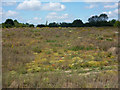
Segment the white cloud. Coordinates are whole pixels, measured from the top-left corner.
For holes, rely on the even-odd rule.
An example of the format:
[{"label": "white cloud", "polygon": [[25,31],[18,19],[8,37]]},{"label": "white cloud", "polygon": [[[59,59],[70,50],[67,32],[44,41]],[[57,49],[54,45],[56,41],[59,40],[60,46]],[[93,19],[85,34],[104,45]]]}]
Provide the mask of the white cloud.
[{"label": "white cloud", "polygon": [[103,7],[105,8],[117,8],[118,7],[118,3],[113,4],[115,5],[107,5]]},{"label": "white cloud", "polygon": [[65,6],[59,3],[51,3],[53,2],[48,3],[44,3],[44,4],[42,3],[38,0],[31,0],[29,1],[25,0],[24,2],[20,3],[17,7],[18,10],[43,10],[56,11],[61,11],[65,9]]},{"label": "white cloud", "polygon": [[41,6],[41,2],[38,0],[31,0],[29,1],[25,0],[24,2],[20,3],[17,7],[18,10],[39,10]]},{"label": "white cloud", "polygon": [[52,2],[42,5],[42,10],[46,10],[55,11],[61,11],[65,9],[65,6],[59,3],[50,3]]},{"label": "white cloud", "polygon": [[60,15],[55,12],[51,12],[53,13],[49,13],[46,17],[46,20],[53,22],[71,22],[73,19],[71,15],[70,17],[70,15],[66,13],[67,14],[62,14]]}]

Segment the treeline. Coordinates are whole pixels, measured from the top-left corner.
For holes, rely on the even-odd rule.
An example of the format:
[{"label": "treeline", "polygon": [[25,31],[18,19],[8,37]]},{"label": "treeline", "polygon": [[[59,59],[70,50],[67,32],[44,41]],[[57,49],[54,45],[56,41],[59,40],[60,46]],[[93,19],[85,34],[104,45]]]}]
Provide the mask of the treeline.
[{"label": "treeline", "polygon": [[[49,23],[48,26],[46,22],[46,24],[39,24],[35,27],[93,27],[93,26],[98,27],[107,26],[111,26],[120,27],[120,21],[114,19],[112,20],[110,20],[108,22],[108,18],[107,14],[101,14],[98,16],[96,15],[89,18],[88,17],[88,22],[87,23],[83,23],[82,20],[78,19],[75,20],[71,23],[61,22],[63,23],[55,23],[57,22]],[[3,23],[2,24],[3,29],[4,28],[19,27],[34,27],[36,26],[34,24],[24,23],[26,24],[22,23],[20,23],[16,20],[8,19]]]},{"label": "treeline", "polygon": [[19,23],[17,20],[7,19],[6,20],[3,24],[2,22],[2,28],[7,28],[18,27],[16,28],[21,27],[34,27],[34,24],[28,24],[30,23],[23,24],[25,23]]}]

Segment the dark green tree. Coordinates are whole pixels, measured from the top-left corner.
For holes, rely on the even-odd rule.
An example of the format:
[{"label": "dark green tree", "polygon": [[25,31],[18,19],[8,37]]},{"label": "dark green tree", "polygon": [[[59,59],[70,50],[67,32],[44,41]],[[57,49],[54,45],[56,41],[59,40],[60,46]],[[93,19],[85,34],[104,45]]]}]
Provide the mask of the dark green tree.
[{"label": "dark green tree", "polygon": [[34,27],[34,24],[30,24],[29,27]]},{"label": "dark green tree", "polygon": [[45,27],[45,25],[43,24],[39,24],[35,27]]},{"label": "dark green tree", "polygon": [[16,20],[14,20],[14,23],[15,27],[20,27],[19,22]]},{"label": "dark green tree", "polygon": [[116,21],[114,24],[114,27],[120,27],[120,21]]},{"label": "dark green tree", "polygon": [[107,14],[101,14],[98,16],[96,15],[91,17],[88,19],[89,23],[89,26],[107,26],[111,25],[107,22],[108,18]]},{"label": "dark green tree", "polygon": [[53,23],[49,23],[49,25],[47,26],[52,27],[58,27],[60,25],[58,23],[54,22]]},{"label": "dark green tree", "polygon": [[11,19],[7,19],[5,22],[5,27],[8,27],[6,28],[10,27],[14,27],[14,25],[15,25],[13,20]]},{"label": "dark green tree", "polygon": [[95,23],[99,21],[99,18],[96,14],[95,16],[93,16],[88,19],[89,23]]},{"label": "dark green tree", "polygon": [[73,27],[82,27],[83,25],[83,24],[82,20],[78,19],[77,19],[73,21],[72,24]]},{"label": "dark green tree", "polygon": [[109,23],[112,27],[115,23],[117,21],[114,19],[113,19],[109,21]]},{"label": "dark green tree", "polygon": [[99,21],[107,21],[108,19],[108,18],[107,14],[100,14],[99,19]]},{"label": "dark green tree", "polygon": [[72,27],[72,23],[70,23],[62,22],[61,24],[60,22],[60,27]]},{"label": "dark green tree", "polygon": [[17,20],[13,20],[15,21],[13,22],[18,24],[19,22]]},{"label": "dark green tree", "polygon": [[25,23],[26,27],[29,27],[29,23]]}]

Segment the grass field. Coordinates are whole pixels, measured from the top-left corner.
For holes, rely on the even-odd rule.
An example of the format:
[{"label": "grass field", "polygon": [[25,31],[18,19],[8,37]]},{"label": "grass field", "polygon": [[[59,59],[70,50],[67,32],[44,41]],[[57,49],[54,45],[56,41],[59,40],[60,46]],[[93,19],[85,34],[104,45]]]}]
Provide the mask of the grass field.
[{"label": "grass field", "polygon": [[2,62],[3,62],[2,66],[3,72],[3,87],[20,88],[24,87],[25,88],[27,87],[32,88],[36,87],[45,88],[117,88],[118,86],[118,69],[117,52],[115,52],[115,48],[117,47],[118,39],[118,30],[117,28],[109,27],[92,27],[70,28],[50,28],[47,27],[43,28],[19,28],[3,29],[2,32]]}]

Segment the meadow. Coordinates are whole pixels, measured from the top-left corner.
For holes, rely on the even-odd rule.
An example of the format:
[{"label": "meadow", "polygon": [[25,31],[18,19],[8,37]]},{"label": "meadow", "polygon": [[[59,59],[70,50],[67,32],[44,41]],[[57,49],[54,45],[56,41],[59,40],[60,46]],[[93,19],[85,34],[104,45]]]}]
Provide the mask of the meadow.
[{"label": "meadow", "polygon": [[6,28],[2,29],[2,71],[3,78],[2,83],[3,88],[33,88],[37,87],[42,88],[117,88],[118,86],[118,63],[117,59],[118,53],[116,49],[117,49],[118,45],[118,28],[112,27],[81,27],[77,28],[73,27],[74,28],[67,27],[69,28],[61,27],[55,27],[53,28],[45,27],[43,28]]}]

